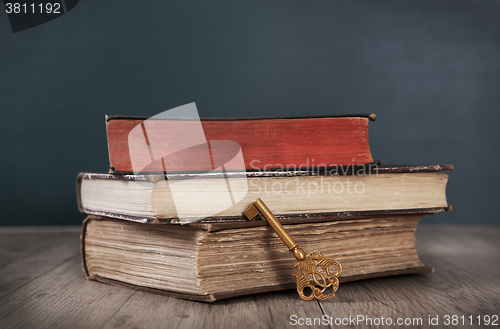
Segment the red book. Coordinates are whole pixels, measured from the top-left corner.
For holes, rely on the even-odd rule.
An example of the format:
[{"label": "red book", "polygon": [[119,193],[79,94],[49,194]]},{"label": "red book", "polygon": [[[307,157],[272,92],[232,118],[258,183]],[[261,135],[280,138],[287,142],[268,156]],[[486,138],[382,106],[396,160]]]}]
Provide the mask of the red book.
[{"label": "red book", "polygon": [[[375,114],[342,116],[282,118],[216,119],[200,119],[209,150],[214,141],[223,140],[237,142],[241,148],[245,168],[231,167],[225,169],[244,170],[263,170],[270,169],[297,170],[311,168],[368,164],[373,162],[368,139],[368,122],[375,120]],[[150,146],[151,141],[165,153],[169,153],[169,148],[177,155],[175,163],[167,164],[168,171],[201,171],[212,170],[218,167],[217,160],[210,151],[209,157],[197,147],[175,153],[176,149],[171,142],[179,139],[184,141],[197,134],[195,130],[199,128],[194,121],[184,120],[148,120],[147,134],[145,133],[145,145]],[[162,159],[153,156],[152,152],[134,152],[135,145],[129,146],[129,134],[136,127],[144,122],[147,118],[116,116],[106,116],[106,123],[111,173],[134,173],[131,157],[131,150],[134,155],[134,163],[136,170],[140,167],[142,172],[165,170],[165,162],[168,158]],[[219,151],[218,158],[234,158],[234,150],[229,149]]]}]

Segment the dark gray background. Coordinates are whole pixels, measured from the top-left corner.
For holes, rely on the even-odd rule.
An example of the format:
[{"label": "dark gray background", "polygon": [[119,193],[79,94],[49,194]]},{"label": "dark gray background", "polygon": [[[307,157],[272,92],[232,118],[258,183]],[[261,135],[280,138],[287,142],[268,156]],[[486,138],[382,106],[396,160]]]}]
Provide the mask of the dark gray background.
[{"label": "dark gray background", "polygon": [[498,223],[499,177],[496,170],[499,160],[500,74],[500,1],[291,1],[82,1],[70,12],[46,24],[18,33],[12,33],[6,14],[0,11],[0,132],[2,141],[0,215],[0,225],[79,224],[85,216],[77,211],[75,196],[75,178],[79,171],[106,171],[108,167],[104,114],[152,115],[194,101],[202,117],[292,116],[361,113],[376,113],[379,119],[370,125],[370,141],[374,158],[390,164],[455,164],[448,186],[448,200],[453,206],[453,212],[427,217],[425,223]]}]

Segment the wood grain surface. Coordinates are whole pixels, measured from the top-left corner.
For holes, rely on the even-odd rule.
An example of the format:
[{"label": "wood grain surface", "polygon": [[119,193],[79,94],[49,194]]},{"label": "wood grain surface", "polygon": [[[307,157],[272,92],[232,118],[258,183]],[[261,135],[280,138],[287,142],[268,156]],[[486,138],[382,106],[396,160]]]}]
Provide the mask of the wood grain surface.
[{"label": "wood grain surface", "polygon": [[[224,300],[212,304],[182,300],[140,292],[86,280],[81,267],[79,252],[79,228],[0,228],[0,328],[246,328],[279,328],[304,327],[313,328],[355,327],[352,323],[344,325],[322,324],[307,326],[292,325],[295,319],[319,319],[324,316],[332,320],[360,316],[395,320],[399,318],[422,319],[423,328],[473,328],[484,327],[484,315],[500,315],[500,226],[466,226],[426,225],[417,229],[417,242],[419,253],[424,264],[435,268],[435,274],[388,277],[341,284],[334,300],[303,302],[294,291],[258,294]],[[445,315],[466,315],[466,325],[445,325]],[[428,317],[439,317],[439,325],[429,326]],[[360,322],[357,327],[387,327],[364,322]],[[470,325],[468,315],[473,315],[474,323]],[[478,314],[482,322],[478,324]]]}]

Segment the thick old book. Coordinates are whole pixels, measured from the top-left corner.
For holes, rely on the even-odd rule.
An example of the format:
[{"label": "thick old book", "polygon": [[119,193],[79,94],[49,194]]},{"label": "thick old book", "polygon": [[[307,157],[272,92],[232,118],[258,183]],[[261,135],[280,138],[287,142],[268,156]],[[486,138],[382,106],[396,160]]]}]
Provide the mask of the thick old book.
[{"label": "thick old book", "polygon": [[[180,206],[185,205],[182,216],[184,219],[197,218],[204,222],[223,221],[245,221],[242,213],[255,199],[262,198],[278,218],[285,216],[302,216],[306,218],[326,216],[373,214],[407,214],[426,209],[430,212],[443,211],[447,210],[446,187],[448,176],[442,170],[453,169],[449,164],[444,166],[394,166],[358,167],[350,172],[333,173],[329,171],[289,171],[261,172],[208,174],[187,174],[169,175],[166,180],[163,175],[119,175],[92,173],[81,173],[78,178],[77,191],[80,210],[88,214],[118,218],[141,222],[178,222]],[[231,193],[241,195],[239,199],[226,207],[221,207],[219,212],[204,213],[220,200],[222,195],[227,195],[228,191],[227,178],[234,174]],[[179,203],[179,195],[172,196],[178,182],[182,182],[182,195]]]},{"label": "thick old book", "polygon": [[[240,167],[231,168],[237,170],[249,170],[278,169],[293,170],[319,165],[328,166],[338,166],[367,164],[373,162],[368,139],[368,122],[376,119],[374,114],[367,115],[354,115],[319,117],[273,118],[219,119],[202,119],[201,124],[204,136],[209,145],[214,141],[232,141],[240,145],[244,160]],[[194,145],[199,143],[200,124],[192,120],[172,119],[150,120],[142,117],[106,116],[106,122],[110,167],[112,173],[138,173],[138,171],[162,171],[161,157],[172,152],[176,153],[180,163],[170,165],[167,171],[201,171],[212,170],[214,161],[207,160],[204,150],[196,147],[179,152],[179,143],[184,143],[192,137]],[[218,156],[232,158],[232,149],[228,148]],[[141,128],[135,136],[131,141],[131,131],[137,127]],[[155,153],[162,153],[157,158]],[[156,161],[156,165],[149,164]]]},{"label": "thick old book", "polygon": [[[261,292],[295,288],[294,266],[296,260],[273,230],[263,219],[250,222],[193,223],[188,225],[168,224],[145,224],[98,216],[88,216],[84,223],[82,234],[82,256],[84,272],[89,279],[165,295],[209,302],[230,297]],[[323,255],[337,259],[344,267],[340,282],[392,275],[414,273],[430,273],[432,269],[424,266],[419,259],[415,243],[415,231],[418,223],[427,213],[423,209],[420,213],[400,215],[350,216],[324,216],[316,222],[304,222],[303,218],[289,217],[280,219],[286,229],[307,252],[321,250]]]}]

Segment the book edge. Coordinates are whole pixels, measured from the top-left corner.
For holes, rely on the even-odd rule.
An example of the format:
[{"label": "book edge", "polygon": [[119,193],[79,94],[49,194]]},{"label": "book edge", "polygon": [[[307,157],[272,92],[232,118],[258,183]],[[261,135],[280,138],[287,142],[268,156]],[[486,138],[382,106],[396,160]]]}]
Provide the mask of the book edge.
[{"label": "book edge", "polygon": [[[337,114],[329,115],[307,116],[281,116],[259,117],[228,117],[224,118],[218,117],[208,117],[200,118],[201,121],[233,121],[256,120],[271,120],[294,119],[308,119],[331,118],[366,118],[370,121],[376,121],[376,114],[372,113],[365,113],[363,114]],[[112,120],[145,120],[153,118],[151,117],[144,116],[124,115],[111,115],[105,114],[105,121],[108,122]],[[185,120],[185,118],[178,118],[181,120]],[[175,121],[175,118],[170,119]],[[165,120],[163,119],[155,119],[158,120]]]},{"label": "book edge", "polygon": [[[359,211],[338,212],[324,213],[292,214],[274,215],[283,224],[294,224],[318,222],[324,222],[336,220],[345,220],[360,219],[368,217],[379,216],[404,215],[421,214],[432,214],[449,211],[453,208],[449,205],[446,207],[424,208],[385,210]],[[215,231],[223,229],[263,226],[269,225],[265,220],[260,220],[260,215],[255,221],[250,221],[243,216],[213,217],[199,220],[185,225],[199,226],[209,231]],[[181,224],[177,218],[162,218],[156,217],[152,218],[146,217],[137,217],[107,212],[84,209],[84,212],[89,215],[99,217],[106,217],[130,221],[145,224]]]},{"label": "book edge", "polygon": [[[284,177],[307,176],[345,176],[349,175],[357,176],[361,170],[363,175],[370,173],[377,174],[427,172],[453,171],[454,167],[450,164],[438,165],[380,165],[380,162],[376,161],[366,164],[360,164],[349,166],[306,168],[303,170],[276,170],[272,171],[252,170],[228,170],[223,173],[190,172],[174,172],[166,174],[168,179],[207,178],[225,178],[233,176],[241,177],[243,175],[250,177]],[[101,172],[102,173],[81,172],[85,179],[111,179],[122,180],[157,181],[161,176],[165,176],[165,173],[151,172],[143,172],[139,175],[129,172],[117,171],[113,169],[109,173]],[[331,174],[331,170],[335,170],[337,174]]]},{"label": "book edge", "polygon": [[78,174],[76,184],[76,194],[78,210],[82,213],[85,213],[85,211],[82,204],[81,191],[81,187],[82,181],[86,173],[82,172]]},{"label": "book edge", "polygon": [[[294,283],[281,285],[260,287],[229,292],[204,295],[200,295],[175,292],[135,285],[116,280],[106,278],[96,275],[88,276],[86,279],[100,282],[145,292],[157,294],[165,296],[204,302],[213,302],[224,299],[260,293],[294,289],[297,285]],[[434,273],[434,268],[424,266],[420,267],[399,270],[395,270],[359,275],[348,277],[340,277],[340,282],[344,283],[347,282],[384,277],[400,275]]]},{"label": "book edge", "polygon": [[82,229],[80,237],[80,247],[82,262],[83,271],[87,279],[89,279],[89,274],[87,266],[86,258],[85,245],[85,239],[87,226],[88,222],[89,222],[93,219],[92,216],[87,216],[84,220],[82,225]]}]

